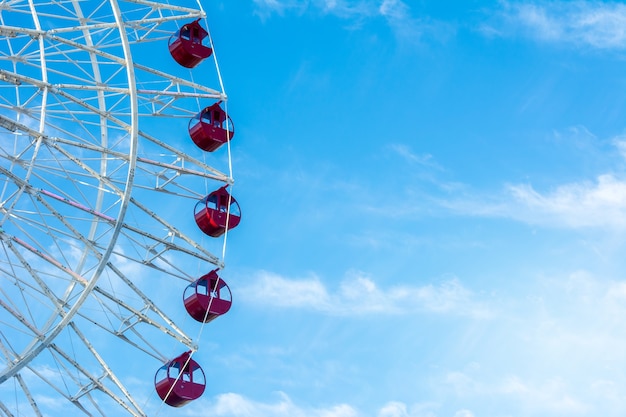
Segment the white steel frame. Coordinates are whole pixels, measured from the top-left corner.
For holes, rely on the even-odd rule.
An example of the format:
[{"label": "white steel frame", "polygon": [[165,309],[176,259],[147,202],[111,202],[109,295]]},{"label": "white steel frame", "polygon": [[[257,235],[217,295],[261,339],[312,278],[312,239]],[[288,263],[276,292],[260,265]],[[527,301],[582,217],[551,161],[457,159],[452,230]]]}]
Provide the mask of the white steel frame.
[{"label": "white steel frame", "polygon": [[[110,337],[144,356],[155,358],[152,373],[171,356],[170,348],[197,351],[196,343],[155,296],[154,275],[157,289],[165,285],[180,293],[196,278],[197,268],[224,267],[222,260],[208,249],[193,225],[192,205],[204,196],[210,182],[233,184],[231,176],[209,165],[201,152],[188,151],[184,130],[174,142],[161,136],[169,121],[183,124],[208,102],[227,99],[223,92],[203,86],[184,71],[175,74],[157,66],[140,47],[167,53],[167,40],[178,25],[206,17],[200,6],[138,0],[102,0],[86,2],[77,0],[0,0],[0,417],[28,414],[42,416],[48,411],[36,399],[43,391],[63,399],[88,415],[107,415],[108,402],[132,416],[146,416],[145,408],[125,385],[111,360],[101,353]],[[183,217],[164,209],[179,203],[190,207]],[[145,380],[150,393],[153,381]]]}]

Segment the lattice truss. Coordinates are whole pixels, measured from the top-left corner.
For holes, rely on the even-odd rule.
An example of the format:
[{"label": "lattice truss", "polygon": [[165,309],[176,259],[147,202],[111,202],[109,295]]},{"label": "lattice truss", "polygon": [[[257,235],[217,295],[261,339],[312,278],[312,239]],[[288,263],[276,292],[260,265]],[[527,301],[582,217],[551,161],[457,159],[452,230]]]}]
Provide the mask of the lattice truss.
[{"label": "lattice truss", "polygon": [[[105,415],[110,406],[136,416],[145,415],[144,405],[117,374],[132,371],[144,384],[137,395],[145,402],[152,395],[154,371],[175,351],[195,348],[193,339],[183,330],[180,297],[187,283],[216,265],[222,266],[219,243],[204,242],[193,221],[193,204],[206,195],[208,187],[232,182],[230,175],[210,166],[227,164],[213,155],[211,161],[188,140],[187,123],[203,106],[226,98],[223,92],[202,86],[219,84],[212,58],[203,64],[202,80],[194,82],[189,71],[174,64],[167,50],[168,39],[183,23],[204,18],[204,13],[185,2],[117,1],[0,1],[0,415],[43,415],[62,405],[52,404],[50,398],[61,399],[89,415]],[[139,365],[152,356],[149,369]]]}]

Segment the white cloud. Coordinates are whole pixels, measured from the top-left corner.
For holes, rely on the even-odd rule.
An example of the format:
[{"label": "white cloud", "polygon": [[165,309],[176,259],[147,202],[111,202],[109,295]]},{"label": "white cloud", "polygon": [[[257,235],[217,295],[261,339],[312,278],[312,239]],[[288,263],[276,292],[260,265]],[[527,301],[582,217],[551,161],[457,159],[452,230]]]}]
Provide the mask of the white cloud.
[{"label": "white cloud", "polygon": [[410,7],[403,0],[382,0],[378,10],[379,15],[383,17],[394,31],[396,35],[399,39],[415,43],[419,43],[425,35],[438,40],[445,40],[455,31],[452,25],[426,17],[416,18],[412,16]]},{"label": "white cloud", "polygon": [[[273,402],[266,402],[256,401],[236,393],[226,393],[218,395],[211,401],[205,399],[194,402],[185,407],[185,415],[193,417],[198,416],[212,415],[222,417],[357,417],[374,415],[378,417],[436,417],[440,415],[432,410],[438,408],[440,404],[432,403],[422,403],[409,406],[403,402],[391,401],[383,405],[380,409],[365,413],[360,411],[350,404],[343,403],[321,407],[312,407],[295,404],[285,392],[277,392],[278,399]],[[461,409],[453,417],[474,417],[473,413],[468,410]]]},{"label": "white cloud", "polygon": [[253,0],[257,7],[267,10],[277,12],[281,12],[285,9],[293,5],[295,3],[291,2],[282,0]]},{"label": "white cloud", "polygon": [[251,284],[238,291],[240,297],[250,303],[255,303],[262,299],[264,304],[284,308],[305,308],[329,314],[345,315],[378,313],[391,314],[430,313],[459,315],[480,318],[490,317],[490,312],[486,307],[475,300],[473,293],[462,285],[458,279],[452,278],[437,285],[427,284],[422,286],[398,285],[385,289],[379,288],[371,278],[359,272],[352,272],[347,275],[335,293],[331,293],[317,276],[301,279],[288,279],[266,271],[260,271]]},{"label": "white cloud", "polygon": [[512,2],[504,1],[504,7],[497,14],[498,23],[484,27],[486,33],[505,35],[521,32],[527,36],[546,42],[561,42],[603,49],[621,49],[626,48],[626,5],[613,2],[579,1],[531,2]]},{"label": "white cloud", "polygon": [[381,15],[391,20],[397,20],[395,21],[405,20],[410,18],[410,10],[408,6],[401,0],[383,0],[379,7],[379,11]]},{"label": "white cloud", "polygon": [[[568,145],[595,162],[602,161],[608,168],[594,178],[562,183],[543,190],[529,182],[503,184],[501,191],[488,193],[472,190],[469,185],[444,179],[436,174],[440,172],[447,173],[447,168],[439,166],[430,154],[415,154],[408,146],[400,144],[389,145],[390,149],[421,171],[414,171],[420,183],[432,183],[441,194],[427,193],[424,187],[415,186],[415,181],[406,184],[407,193],[401,195],[399,200],[389,201],[387,205],[365,206],[360,209],[383,213],[388,217],[414,219],[428,214],[439,215],[447,211],[453,215],[459,215],[494,218],[507,218],[534,225],[557,228],[581,229],[585,228],[606,229],[620,232],[626,230],[626,176],[624,172],[626,157],[626,135],[621,135],[605,140],[600,139],[583,126],[574,126],[563,132],[555,132],[554,136],[557,141]],[[610,143],[615,148],[607,153],[600,147]]]},{"label": "white cloud", "polygon": [[513,200],[503,211],[505,215],[532,223],[545,225],[577,228],[588,227],[624,228],[626,224],[626,182],[610,174],[599,175],[596,181],[587,181],[562,185],[550,192],[540,193],[530,185],[512,185],[508,187],[508,191]]},{"label": "white cloud", "polygon": [[523,380],[516,376],[512,376],[505,379],[501,384],[501,392],[506,395],[511,397],[521,403],[523,408],[532,410],[536,412],[544,412],[557,413],[565,415],[581,414],[588,411],[588,406],[568,392],[568,387],[565,382],[557,378],[550,379],[540,384],[533,384]]},{"label": "white cloud", "polygon": [[409,146],[401,144],[392,144],[389,148],[408,161],[420,165],[440,170],[442,169],[434,160],[433,156],[430,154],[417,154],[413,152]]},{"label": "white cloud", "polygon": [[207,401],[201,401],[197,404],[193,404],[187,414],[190,416],[204,416],[208,415],[228,417],[346,417],[356,417],[360,414],[352,406],[345,404],[340,404],[324,408],[306,408],[296,405],[292,401],[285,393],[278,392],[279,400],[272,403],[266,403],[255,401],[235,393],[227,393],[216,396],[215,402],[207,404]]},{"label": "white cloud", "polygon": [[[523,413],[530,412],[534,415],[576,415],[585,413],[589,411],[589,407],[584,400],[578,399],[572,392],[573,388],[565,381],[557,377],[536,381],[516,375],[510,375],[490,380],[486,379],[480,379],[466,372],[452,371],[445,375],[442,382],[446,385],[450,386],[459,397],[476,399],[481,398],[488,398],[506,403],[519,410],[523,410]],[[474,417],[474,413],[467,409],[462,409],[456,412],[455,417]]]},{"label": "white cloud", "polygon": [[436,39],[445,39],[452,31],[452,26],[429,18],[416,18],[412,16],[411,9],[403,0],[315,0],[309,1],[287,0],[253,0],[257,7],[257,14],[263,18],[273,14],[283,15],[287,12],[294,12],[300,14],[308,10],[314,10],[341,18],[362,22],[366,20],[378,18],[384,19],[399,39],[412,42],[419,42],[425,34]]},{"label": "white cloud", "polygon": [[307,307],[319,310],[327,310],[331,308],[330,297],[325,287],[318,278],[314,276],[310,278],[297,280],[290,280],[274,274],[261,270],[254,284],[241,290],[241,297],[246,298],[271,300],[270,304],[282,307]]},{"label": "white cloud", "polygon": [[253,0],[257,8],[257,14],[263,19],[267,18],[269,15],[276,14],[283,15],[287,11],[294,11],[301,12],[307,8],[308,2],[296,0]]},{"label": "white cloud", "polygon": [[613,143],[616,148],[623,159],[626,160],[626,135],[622,135],[618,136],[613,139]]},{"label": "white cloud", "polygon": [[522,415],[599,415],[622,416],[626,410],[626,402],[621,394],[626,382],[621,371],[626,363],[624,331],[626,324],[626,282],[598,277],[586,271],[576,271],[562,276],[542,277],[540,287],[534,289],[526,298],[514,294],[495,320],[489,323],[490,329],[481,334],[481,343],[465,354],[477,361],[477,365],[443,372],[438,379],[445,393],[454,393],[459,399],[477,401],[485,397],[505,405],[501,411],[516,410]]},{"label": "white cloud", "polygon": [[373,1],[369,0],[315,0],[311,1],[293,0],[253,0],[257,8],[257,13],[263,17],[273,14],[283,15],[285,12],[292,11],[300,13],[308,9],[316,9],[325,14],[329,14],[343,18],[359,18],[376,16],[376,9]]},{"label": "white cloud", "polygon": [[[455,193],[462,196],[448,199],[439,199],[437,205],[457,213],[471,216],[502,217],[540,226],[575,229],[593,228],[623,231],[626,227],[626,178],[622,175],[610,172],[598,175],[594,180],[584,180],[566,183],[559,185],[547,190],[539,190],[529,183],[506,184],[501,195],[478,195],[458,186],[454,188]],[[592,152],[585,143],[585,138],[594,136],[583,128],[572,129],[574,143],[585,152]],[[626,159],[626,140],[619,136],[611,140],[621,158]],[[445,189],[445,184],[438,184],[440,188]]]},{"label": "white cloud", "polygon": [[377,417],[437,417],[437,414],[432,410],[439,408],[439,404],[429,403],[415,404],[409,407],[405,403],[397,401],[391,401],[383,406],[378,412]]},{"label": "white cloud", "polygon": [[376,16],[376,10],[372,1],[361,1],[339,0],[321,0],[315,2],[324,13],[334,15],[343,18],[361,18]]},{"label": "white cloud", "polygon": [[[473,417],[481,414],[473,407],[486,399],[493,405],[503,404],[502,415],[601,415],[614,416],[623,415],[626,405],[622,396],[624,381],[621,374],[626,352],[623,331],[626,327],[626,282],[599,278],[585,271],[577,271],[566,275],[541,278],[541,288],[535,288],[528,298],[512,293],[509,305],[481,329],[475,346],[462,344],[463,356],[475,361],[460,370],[441,370],[440,379],[431,379],[433,386],[449,399],[446,404],[429,403],[411,405],[401,401],[389,401],[377,409],[359,410],[352,405],[344,403],[328,405],[322,408],[295,404],[283,393],[276,401],[258,402],[234,393],[220,395],[209,405],[205,402],[201,409],[205,413],[226,417],[235,416],[250,417],[281,416],[310,417],[358,417],[364,415],[383,417]],[[311,306],[314,296],[326,301],[316,308],[325,308],[339,299],[349,304],[358,298],[369,304],[375,296],[394,300],[392,289],[382,290],[372,280],[357,273],[352,273],[341,283],[351,288],[331,292],[314,276],[297,281],[290,289],[307,292],[310,296],[302,299]],[[264,276],[257,277],[280,284],[275,289],[292,281],[266,272]],[[257,298],[264,299],[268,294],[257,294]],[[422,287],[410,287],[417,292]],[[352,288],[353,281],[361,281]]]},{"label": "white cloud", "polygon": [[406,404],[399,402],[391,402],[382,407],[378,414],[378,417],[409,417],[407,409]]}]

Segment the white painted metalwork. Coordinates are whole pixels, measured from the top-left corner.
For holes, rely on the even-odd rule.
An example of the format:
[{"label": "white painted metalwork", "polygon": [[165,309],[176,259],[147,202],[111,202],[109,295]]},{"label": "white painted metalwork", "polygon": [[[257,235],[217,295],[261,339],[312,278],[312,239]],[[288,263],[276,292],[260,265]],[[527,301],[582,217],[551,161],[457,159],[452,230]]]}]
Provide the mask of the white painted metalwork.
[{"label": "white painted metalwork", "polygon": [[[187,137],[187,121],[209,103],[226,99],[216,61],[204,63],[203,76],[215,79],[196,81],[170,58],[166,42],[178,26],[206,16],[197,3],[186,1],[157,2],[141,0],[0,0],[0,416],[59,414],[41,399],[52,398],[87,415],[147,415],[148,401],[137,401],[153,396],[152,376],[162,363],[186,350],[197,351],[196,341],[186,333],[181,298],[185,286],[216,266],[223,267],[223,247],[206,239],[194,224],[193,209],[195,202],[206,195],[207,187],[232,183],[229,155],[225,174],[206,159]],[[204,86],[217,83],[219,90]],[[139,379],[144,386],[131,386]]]}]

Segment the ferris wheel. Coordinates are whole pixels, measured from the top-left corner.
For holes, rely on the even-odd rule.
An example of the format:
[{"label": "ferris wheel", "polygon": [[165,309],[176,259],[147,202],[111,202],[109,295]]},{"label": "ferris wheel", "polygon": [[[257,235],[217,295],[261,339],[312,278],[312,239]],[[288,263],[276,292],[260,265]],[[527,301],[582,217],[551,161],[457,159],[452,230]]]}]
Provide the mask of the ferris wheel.
[{"label": "ferris wheel", "polygon": [[231,193],[233,183],[230,144],[234,130],[205,14],[199,2],[130,0],[0,0],[0,416],[51,415],[77,411],[86,415],[157,415],[162,407],[180,407],[202,395],[207,381],[197,354],[203,326],[229,310],[232,301],[228,285],[218,274],[224,266],[227,233],[240,223],[240,208]]}]

